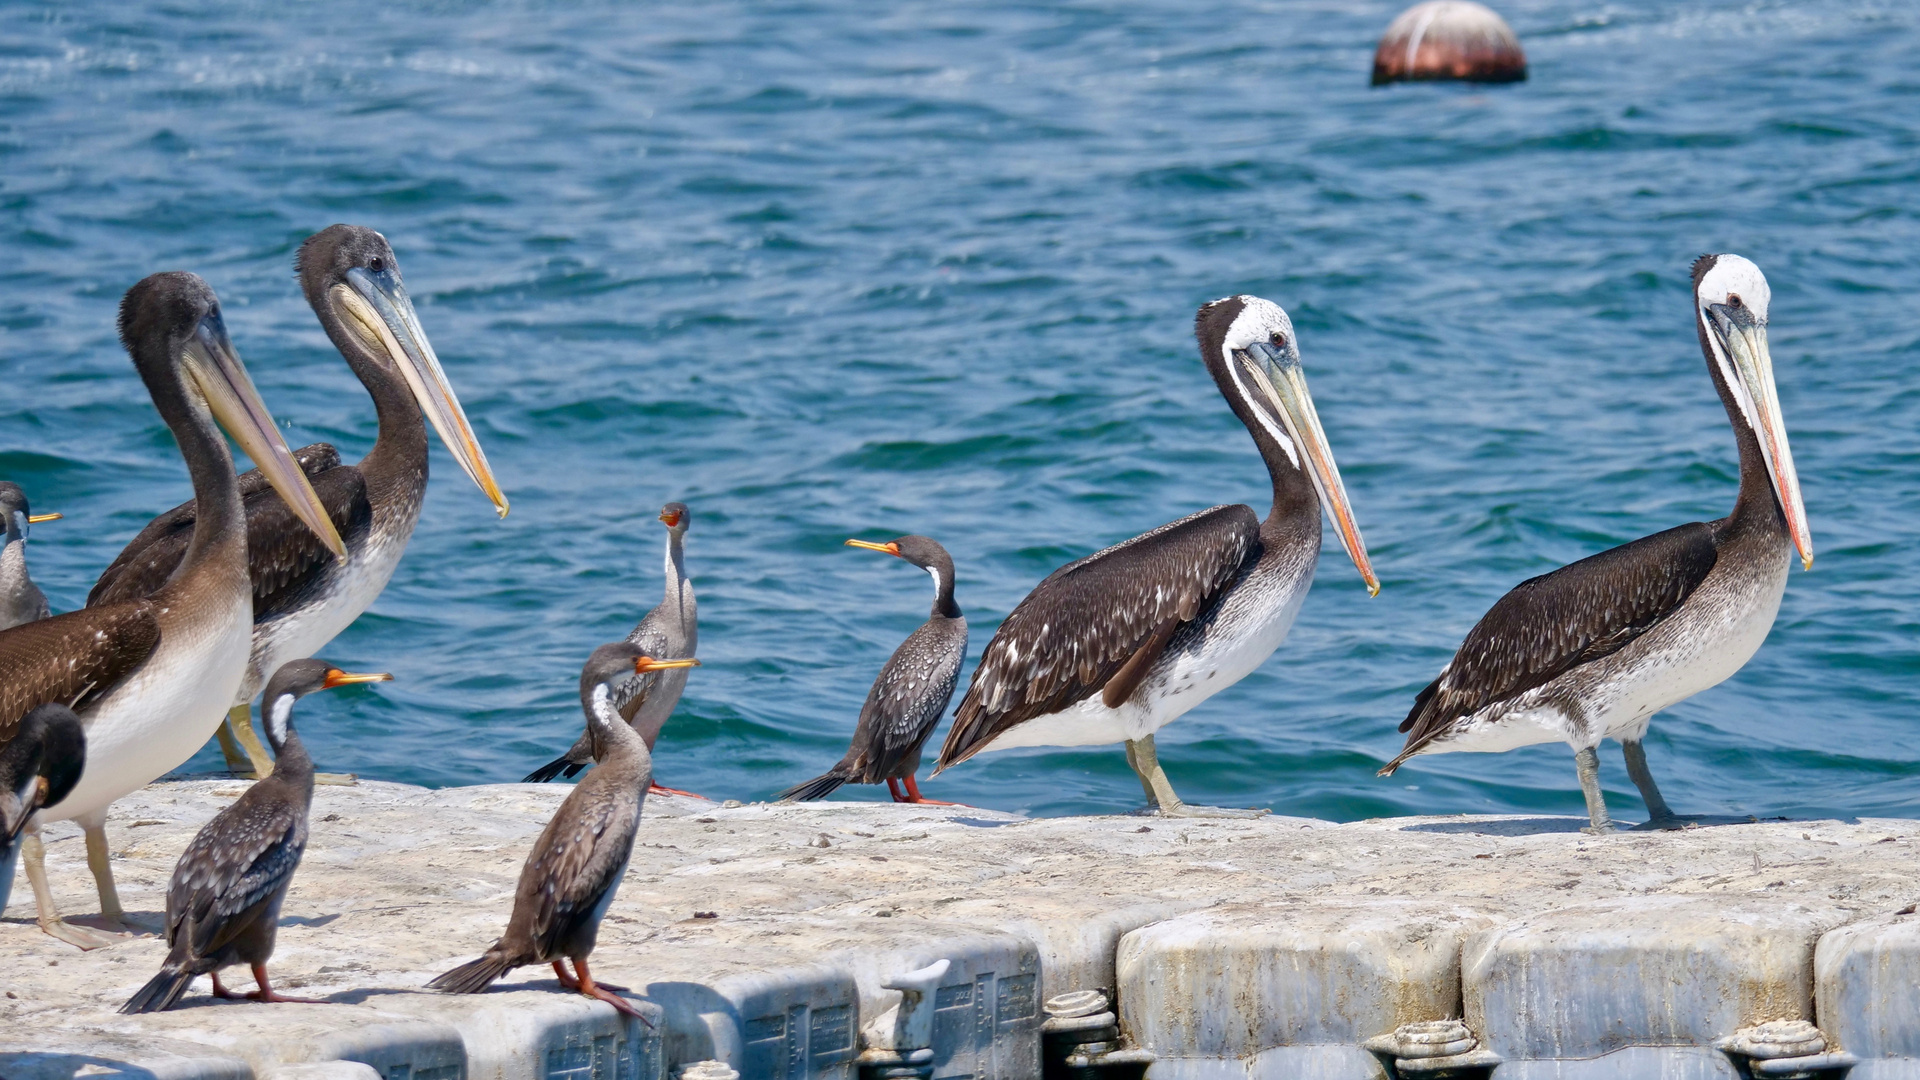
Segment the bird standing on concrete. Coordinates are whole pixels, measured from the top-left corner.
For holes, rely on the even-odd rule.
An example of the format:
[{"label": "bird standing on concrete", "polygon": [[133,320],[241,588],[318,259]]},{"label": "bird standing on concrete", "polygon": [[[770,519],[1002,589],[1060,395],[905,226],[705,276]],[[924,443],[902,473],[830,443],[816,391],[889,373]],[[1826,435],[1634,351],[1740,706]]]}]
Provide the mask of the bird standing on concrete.
[{"label": "bird standing on concrete", "polygon": [[[182,764],[207,742],[246,675],[253,622],[253,594],[248,575],[247,525],[231,452],[221,429],[232,435],[324,550],[343,558],[347,552],[324,507],[289,452],[227,334],[217,298],[204,281],[189,272],[153,274],[128,290],[120,309],[120,335],[157,409],[176,441],[193,485],[198,514],[178,569],[150,596],[103,603],[0,631],[0,744],[12,739],[18,721],[34,706],[56,701],[72,707],[85,725],[88,752],[80,780],[66,800],[35,815],[36,821],[74,819],[82,826],[104,920],[111,926],[125,921],[113,879],[104,825],[110,803]],[[37,824],[30,824],[22,850],[39,905],[41,929],[86,949],[109,943],[112,936],[62,921],[52,907]]]},{"label": "bird standing on concrete", "polygon": [[0,630],[49,617],[50,610],[45,594],[31,581],[25,558],[25,545],[32,524],[61,519],[60,513],[32,514],[25,492],[18,484],[0,480],[0,535],[5,538],[0,547]]},{"label": "bird standing on concrete", "polygon": [[[314,658],[286,662],[266,685],[262,710],[277,768],[213,817],[196,835],[175,867],[167,893],[166,934],[171,950],[160,971],[120,1009],[127,1014],[163,1011],[175,1004],[198,975],[212,975],[212,993],[218,998],[244,998],[264,1002],[313,1002],[278,994],[271,988],[265,966],[273,951],[280,909],[307,842],[309,811],[314,788],[314,766],[292,725],[291,713],[296,700],[320,690],[392,679],[390,673],[350,674]],[[222,987],[219,970],[240,963],[249,965],[259,989],[243,995]]]},{"label": "bird standing on concrete", "polygon": [[934,775],[982,751],[1041,745],[1074,746],[1122,742],[1152,806],[1167,816],[1243,816],[1265,812],[1187,806],[1175,793],[1157,759],[1154,732],[1259,667],[1286,637],[1312,582],[1320,549],[1323,508],[1371,593],[1379,588],[1306,383],[1290,318],[1278,305],[1245,294],[1208,303],[1198,311],[1195,330],[1203,362],[1229,405],[1253,438],[1269,473],[1273,501],[1264,522],[1246,505],[1215,506],[1073,562],[1044,579],[1008,616],[985,649],[947,738]]},{"label": "bird standing on concrete", "polygon": [[[480,958],[429,981],[429,987],[460,994],[480,993],[509,970],[535,963],[550,963],[563,988],[605,1001],[626,1015],[644,1018],[631,1004],[593,981],[586,961],[596,942],[598,926],[613,900],[629,860],[650,781],[651,757],[644,740],[615,708],[616,687],[632,675],[697,666],[693,658],[663,659],[652,657],[628,640],[597,647],[581,670],[580,695],[595,766],[571,792],[537,840],[521,873],[507,930]],[[562,959],[572,959],[574,972],[568,973]]]},{"label": "bird standing on concrete", "polygon": [[1705,255],[1693,265],[1695,327],[1707,367],[1734,430],[1740,458],[1740,485],[1733,513],[1717,521],[1683,525],[1597,554],[1520,584],[1498,601],[1468,634],[1453,659],[1419,695],[1399,730],[1408,734],[1404,749],[1379,772],[1388,776],[1415,754],[1463,751],[1491,752],[1561,740],[1572,746],[1593,832],[1613,830],[1598,777],[1597,745],[1609,736],[1621,742],[1629,775],[1643,795],[1650,817],[1645,827],[1678,828],[1689,822],[1669,809],[1647,767],[1642,741],[1654,714],[1729,678],[1755,654],[1775,620],[1795,550],[1808,569],[1814,559],[1810,534],[1774,381],[1767,337],[1770,288],[1758,266],[1735,254]]},{"label": "bird standing on concrete", "polygon": [[[380,232],[360,226],[334,225],[306,239],[295,262],[305,297],[331,341],[372,398],[378,419],[378,437],[359,463],[342,466],[337,449],[323,442],[302,448],[295,456],[347,548],[347,558],[338,558],[291,513],[285,500],[254,471],[240,477],[254,613],[249,665],[220,732],[230,768],[263,777],[272,767],[250,723],[250,702],[266,679],[288,660],[315,655],[371,605],[391,579],[421,515],[428,478],[427,421],[503,517],[509,507],[411,304],[392,249]],[[91,590],[87,605],[152,596],[167,580],[188,550],[196,517],[196,499],[158,516],[120,553]]]},{"label": "bird standing on concrete", "polygon": [[28,711],[11,740],[0,748],[0,913],[7,905],[19,848],[16,841],[35,811],[60,803],[77,783],[85,763],[85,734],[80,719],[64,705],[50,702]]},{"label": "bird standing on concrete", "polygon": [[[664,566],[665,596],[636,626],[626,639],[651,656],[691,657],[697,655],[697,606],[691,581],[686,572],[683,539],[690,526],[690,511],[684,502],[670,502],[663,507],[657,518],[668,530]],[[615,688],[614,701],[618,713],[640,733],[650,754],[683,693],[689,672],[675,668],[626,679]],[[545,782],[562,775],[571,778],[594,761],[589,734],[584,732],[566,754],[529,774],[522,782]],[[688,795],[692,793],[650,784],[650,794]]]},{"label": "bird standing on concrete", "polygon": [[823,798],[847,783],[886,783],[895,802],[947,804],[921,797],[915,778],[923,746],[942,717],[955,689],[966,649],[969,628],[954,598],[954,565],[947,551],[928,536],[905,535],[882,545],[850,538],[846,545],[891,554],[929,572],[936,592],[929,618],[894,651],[873,684],[863,706],[848,753],[829,772],[779,794],[779,801],[804,801]]}]

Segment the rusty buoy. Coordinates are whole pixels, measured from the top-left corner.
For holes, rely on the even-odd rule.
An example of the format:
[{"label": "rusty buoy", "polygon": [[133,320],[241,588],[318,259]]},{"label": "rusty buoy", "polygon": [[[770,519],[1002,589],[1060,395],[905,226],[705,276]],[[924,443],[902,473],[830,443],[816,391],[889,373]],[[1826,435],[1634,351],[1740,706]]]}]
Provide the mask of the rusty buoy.
[{"label": "rusty buoy", "polygon": [[1528,75],[1525,56],[1514,32],[1498,14],[1473,0],[1428,0],[1404,11],[1388,27],[1375,52],[1372,80],[1374,85],[1403,81],[1447,80],[1496,83],[1524,81]]}]

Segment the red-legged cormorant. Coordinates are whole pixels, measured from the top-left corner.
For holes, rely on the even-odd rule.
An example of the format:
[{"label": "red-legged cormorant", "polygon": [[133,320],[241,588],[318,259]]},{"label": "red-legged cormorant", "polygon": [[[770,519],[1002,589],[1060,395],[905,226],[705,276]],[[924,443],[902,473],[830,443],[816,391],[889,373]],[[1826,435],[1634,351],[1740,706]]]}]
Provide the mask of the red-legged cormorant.
[{"label": "red-legged cormorant", "polygon": [[[128,1015],[172,1008],[198,975],[211,975],[213,996],[268,1002],[314,1002],[275,993],[265,967],[273,952],[281,907],[306,845],[314,779],[313,764],[293,727],[291,715],[296,700],[322,689],[391,680],[390,673],[349,674],[315,658],[286,662],[268,683],[262,698],[263,718],[277,768],[202,826],[176,865],[166,894],[166,931],[170,951],[159,972],[119,1010]],[[248,965],[259,989],[242,995],[222,987],[219,970],[238,964]]]},{"label": "red-legged cormorant", "polygon": [[956,687],[967,644],[968,625],[954,598],[955,578],[952,558],[940,544],[928,537],[909,534],[883,544],[851,539],[846,545],[892,554],[930,573],[936,593],[929,618],[894,651],[873,684],[863,705],[848,753],[827,773],[780,793],[778,800],[804,801],[823,798],[847,783],[874,784],[885,781],[895,802],[949,804],[921,797],[915,778],[923,746],[942,717]]}]

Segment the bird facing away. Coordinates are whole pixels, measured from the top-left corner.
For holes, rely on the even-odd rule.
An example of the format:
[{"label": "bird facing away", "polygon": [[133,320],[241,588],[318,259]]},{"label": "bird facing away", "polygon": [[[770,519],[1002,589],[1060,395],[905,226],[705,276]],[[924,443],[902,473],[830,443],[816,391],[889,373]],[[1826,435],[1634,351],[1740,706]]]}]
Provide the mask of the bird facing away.
[{"label": "bird facing away", "polygon": [[85,734],[79,718],[63,704],[49,703],[30,710],[23,718],[16,734],[0,751],[0,912],[7,906],[18,849],[17,840],[36,810],[60,803],[77,783],[85,762]]},{"label": "bird facing away", "polygon": [[[508,507],[470,425],[414,312],[391,247],[381,233],[361,226],[335,225],[306,239],[295,261],[304,296],[338,351],[372,398],[378,420],[378,438],[358,464],[341,465],[338,450],[324,442],[303,448],[295,455],[348,549],[347,559],[338,559],[292,515],[285,500],[254,471],[240,477],[250,576],[254,597],[254,622],[247,675],[226,710],[239,746],[227,746],[226,727],[221,730],[230,768],[263,776],[272,765],[250,724],[249,703],[271,673],[287,661],[319,652],[378,598],[396,568],[421,515],[428,475],[428,421],[459,463],[504,517]],[[169,578],[187,551],[196,517],[196,499],[158,516],[118,555],[89,593],[88,605],[152,596]]]},{"label": "bird facing away", "polygon": [[923,746],[939,722],[955,690],[966,649],[969,628],[954,598],[955,577],[952,559],[942,546],[927,536],[909,535],[881,544],[852,539],[846,545],[891,554],[927,571],[933,579],[935,596],[929,618],[896,649],[873,684],[860,713],[850,748],[842,760],[825,774],[780,793],[779,801],[821,799],[847,783],[873,784],[885,781],[895,802],[938,803],[921,797],[915,778]]},{"label": "bird facing away", "polygon": [[5,540],[0,546],[0,630],[49,617],[50,610],[46,597],[30,578],[25,558],[25,545],[31,525],[62,518],[60,513],[32,514],[26,494],[19,484],[0,480],[0,534]]},{"label": "bird facing away", "polygon": [[[670,502],[663,507],[657,518],[668,530],[664,568],[665,596],[635,627],[626,639],[651,656],[693,657],[697,651],[697,605],[690,579],[686,573],[683,539],[690,526],[690,511],[684,502]],[[661,731],[682,696],[689,675],[685,669],[675,668],[627,679],[616,688],[614,698],[617,710],[641,735],[650,753],[656,745]],[[586,731],[566,753],[529,774],[522,782],[545,782],[560,776],[572,777],[594,762],[589,735]],[[650,784],[650,794],[686,795],[692,793]]]},{"label": "bird facing away", "polygon": [[1648,770],[1642,743],[1654,714],[1729,678],[1755,654],[1775,620],[1795,549],[1810,569],[1812,543],[1777,394],[1767,342],[1770,287],[1757,266],[1736,254],[1704,255],[1693,266],[1695,327],[1706,365],[1733,428],[1740,458],[1740,489],[1731,515],[1712,522],[1682,525],[1597,554],[1521,583],[1497,602],[1468,634],[1453,659],[1419,695],[1399,730],[1408,734],[1404,749],[1380,771],[1386,776],[1417,754],[1462,751],[1490,752],[1561,740],[1572,746],[1593,832],[1613,830],[1598,777],[1597,745],[1609,736],[1621,741],[1629,773],[1650,811],[1647,827],[1676,828],[1688,823],[1670,810]]},{"label": "bird facing away", "polygon": [[1311,584],[1320,548],[1323,507],[1371,592],[1379,587],[1304,378],[1297,339],[1286,312],[1268,300],[1242,294],[1201,306],[1195,329],[1202,360],[1224,398],[1252,437],[1269,471],[1273,502],[1264,522],[1246,505],[1215,506],[1061,567],[1034,589],[1000,625],[975,669],[939,759],[935,775],[982,751],[1041,745],[1077,746],[1122,742],[1152,806],[1164,815],[1248,815],[1265,811],[1232,811],[1187,806],[1175,793],[1157,759],[1153,733],[1260,666],[1284,639]]},{"label": "bird facing away", "polygon": [[[155,274],[131,287],[120,306],[120,335],[163,421],[172,432],[188,470],[200,512],[179,567],[151,596],[105,603],[0,631],[0,745],[12,739],[20,719],[37,704],[63,702],[78,714],[86,730],[87,756],[80,780],[66,800],[35,815],[38,822],[72,819],[82,826],[104,918],[110,927],[123,922],[103,828],[110,803],[183,763],[208,740],[245,676],[253,616],[252,591],[248,580],[246,527],[233,459],[222,429],[232,436],[327,550],[344,557],[345,548],[314,491],[288,450],[227,335],[217,299],[204,280],[186,272]],[[30,825],[22,853],[40,905],[39,924],[44,930],[83,948],[107,944],[113,937],[59,920],[45,886],[44,852],[36,825]]]},{"label": "bird facing away", "polygon": [[[119,1010],[127,1014],[162,1011],[175,1005],[197,975],[212,975],[212,993],[219,998],[243,997],[262,1002],[312,1002],[280,995],[271,988],[265,966],[273,951],[280,909],[307,842],[309,812],[314,786],[314,767],[291,722],[294,702],[321,689],[391,680],[390,673],[351,674],[316,659],[300,659],[284,664],[269,682],[262,700],[268,738],[278,767],[218,813],[196,835],[174,868],[166,901],[166,937],[171,949],[161,970]],[[240,963],[249,965],[259,989],[243,995],[225,989],[220,982],[219,970]]]},{"label": "bird facing away", "polygon": [[[651,757],[644,740],[616,710],[615,696],[619,683],[632,676],[696,665],[692,658],[661,659],[650,656],[628,640],[600,646],[589,656],[580,676],[580,695],[596,765],[567,797],[534,845],[520,876],[507,930],[481,957],[433,979],[428,986],[453,993],[479,993],[512,968],[550,962],[563,988],[608,1002],[624,1014],[645,1019],[631,1004],[592,980],[587,959],[594,947],[599,924],[613,900],[629,860],[650,779]],[[572,959],[574,972],[569,974],[562,959]]]}]

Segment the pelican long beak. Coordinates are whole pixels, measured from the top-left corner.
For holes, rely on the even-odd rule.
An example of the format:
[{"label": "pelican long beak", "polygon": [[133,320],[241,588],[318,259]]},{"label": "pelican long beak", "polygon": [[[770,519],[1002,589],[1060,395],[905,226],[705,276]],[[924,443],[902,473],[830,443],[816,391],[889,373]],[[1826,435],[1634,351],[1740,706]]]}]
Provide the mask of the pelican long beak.
[{"label": "pelican long beak", "polygon": [[62,519],[64,515],[58,512],[53,512],[41,514],[31,515],[27,518],[28,524],[38,524]]},{"label": "pelican long beak", "polygon": [[700,661],[692,658],[663,660],[645,656],[635,658],[634,670],[638,674],[643,674],[654,671],[671,669],[688,668],[700,666]]},{"label": "pelican long beak", "polygon": [[1380,586],[1353,515],[1344,485],[1328,444],[1296,353],[1261,342],[1239,352],[1246,371],[1286,428],[1294,447],[1304,452],[1306,468],[1350,558],[1354,561],[1371,595],[1377,595]]},{"label": "pelican long beak", "polygon": [[1805,569],[1811,569],[1814,557],[1810,530],[1775,385],[1765,323],[1755,319],[1750,310],[1710,304],[1708,321],[1725,355],[1730,358],[1738,378],[1731,383],[1738,404],[1753,427],[1771,477],[1774,492],[1789,529],[1790,537]]},{"label": "pelican long beak", "polygon": [[392,673],[352,673],[330,668],[326,673],[322,686],[323,689],[330,689],[342,686],[389,681],[393,680]]},{"label": "pelican long beak", "polygon": [[325,508],[287,446],[232,345],[218,311],[204,317],[184,346],[185,371],[204,397],[215,420],[238,443],[288,506],[339,558],[346,558],[347,550]]},{"label": "pelican long beak", "polygon": [[893,542],[882,544],[855,539],[847,539],[844,545],[858,548],[885,553],[896,556],[901,555],[897,543]]},{"label": "pelican long beak", "polygon": [[346,272],[348,287],[334,286],[334,300],[353,320],[362,339],[385,353],[407,382],[423,412],[466,473],[491,500],[502,518],[510,509],[466,417],[420,324],[403,285],[391,268],[376,273],[359,266]]}]

